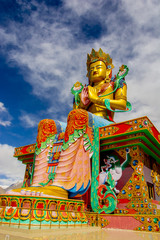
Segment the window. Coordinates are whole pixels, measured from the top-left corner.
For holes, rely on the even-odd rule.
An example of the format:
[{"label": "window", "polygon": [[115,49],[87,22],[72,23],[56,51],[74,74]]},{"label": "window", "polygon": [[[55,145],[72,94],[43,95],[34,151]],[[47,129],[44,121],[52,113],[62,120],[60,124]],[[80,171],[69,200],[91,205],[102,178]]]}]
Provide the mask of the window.
[{"label": "window", "polygon": [[147,183],[149,196],[150,199],[155,199],[154,185],[148,182]]}]

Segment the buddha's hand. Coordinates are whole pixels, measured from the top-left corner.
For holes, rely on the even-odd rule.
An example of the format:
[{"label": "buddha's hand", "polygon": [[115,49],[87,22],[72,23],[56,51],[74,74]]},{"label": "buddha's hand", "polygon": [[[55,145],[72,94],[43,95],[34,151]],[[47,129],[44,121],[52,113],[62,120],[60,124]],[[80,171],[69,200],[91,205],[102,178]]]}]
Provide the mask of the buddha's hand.
[{"label": "buddha's hand", "polygon": [[88,86],[88,96],[91,102],[95,103],[98,102],[99,98],[97,95],[96,89],[90,86]]},{"label": "buddha's hand", "polygon": [[81,101],[85,106],[89,104],[90,102],[89,98],[88,97],[88,87],[84,86],[83,90],[82,88],[81,97]]}]

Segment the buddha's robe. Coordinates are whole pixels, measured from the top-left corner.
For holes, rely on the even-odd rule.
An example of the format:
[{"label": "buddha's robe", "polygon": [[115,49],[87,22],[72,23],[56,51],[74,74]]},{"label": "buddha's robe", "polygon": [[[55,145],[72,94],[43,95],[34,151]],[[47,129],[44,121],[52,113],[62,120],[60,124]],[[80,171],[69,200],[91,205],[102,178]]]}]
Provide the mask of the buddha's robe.
[{"label": "buddha's robe", "polygon": [[[90,160],[93,153],[92,147],[93,143],[94,133],[93,131],[95,127],[108,125],[110,122],[102,118],[97,117],[90,113],[85,110],[80,109],[76,109],[72,110],[68,116],[67,126],[63,136],[63,144],[62,142],[57,166],[52,168],[52,172],[48,172],[48,164],[52,165],[51,161],[47,161],[49,156],[53,156],[54,146],[55,141],[52,141],[52,139],[59,134],[63,135],[61,127],[57,132],[57,122],[47,119],[43,120],[39,123],[39,127],[37,139],[37,147],[34,167],[33,180],[32,186],[39,186],[44,184],[48,182],[47,185],[60,187],[68,191],[70,197],[83,195],[89,187],[91,182],[91,165]],[[50,173],[55,173],[54,179],[51,179],[48,183],[49,175]]]}]

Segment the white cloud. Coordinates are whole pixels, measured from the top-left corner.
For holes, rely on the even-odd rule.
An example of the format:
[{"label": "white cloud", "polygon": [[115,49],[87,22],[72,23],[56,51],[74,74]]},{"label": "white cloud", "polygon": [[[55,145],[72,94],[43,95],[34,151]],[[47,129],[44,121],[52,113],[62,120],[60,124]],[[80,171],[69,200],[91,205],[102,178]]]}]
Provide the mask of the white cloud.
[{"label": "white cloud", "polygon": [[[54,118],[58,118],[60,111],[65,112],[66,104],[71,109],[72,101],[70,89],[75,81],[87,82],[86,75],[86,53],[91,51],[92,47],[96,49],[101,48],[111,54],[115,68],[114,74],[116,74],[119,66],[124,63],[128,65],[130,70],[126,80],[128,84],[128,99],[132,104],[134,109],[131,113],[118,114],[116,118],[117,121],[138,117],[146,115],[160,128],[158,121],[160,117],[159,104],[160,100],[159,95],[160,84],[158,79],[160,75],[159,61],[160,57],[160,38],[158,37],[159,31],[159,16],[160,6],[159,1],[130,1],[126,0],[109,2],[99,1],[91,1],[65,0],[63,8],[61,11],[51,7],[49,8],[43,4],[38,4],[34,1],[31,3],[36,4],[37,10],[31,13],[28,20],[29,24],[20,24],[13,22],[9,24],[9,31],[1,29],[4,46],[11,43],[17,47],[8,52],[8,59],[13,61],[23,69],[25,80],[31,84],[33,88],[33,94],[42,99],[47,99],[50,108],[45,111],[51,112]],[[80,22],[84,16],[90,18],[94,23],[98,18],[104,27],[101,38],[89,40],[81,41]],[[27,114],[20,117],[26,122],[26,126],[31,127],[35,125],[39,119],[35,118],[35,114]],[[30,9],[30,4],[19,1],[19,4],[23,4],[23,8]],[[79,37],[79,39],[75,37],[76,33]],[[113,5],[114,10],[109,6]]]},{"label": "white cloud", "polygon": [[9,34],[7,30],[2,28],[1,26],[0,28],[0,41],[2,46],[4,46],[7,44],[5,43],[10,44],[11,43],[12,44],[16,44],[17,42],[16,36],[12,31],[12,34]]},{"label": "white cloud", "polygon": [[6,112],[7,111],[6,108],[5,108],[3,103],[1,101],[0,103],[0,112]]},{"label": "white cloud", "polygon": [[57,120],[63,122],[67,122],[67,115],[62,115],[60,116],[61,109],[57,108],[54,110],[52,107],[42,111],[39,114],[39,115],[35,113],[29,114],[26,112],[22,111],[21,116],[19,118],[20,122],[21,120],[21,125],[25,128],[38,128],[38,123],[43,119],[47,119],[45,118],[51,119],[49,118],[53,119],[52,115],[54,111],[54,120]]},{"label": "white cloud", "polygon": [[[125,11],[127,11],[134,20],[136,24],[142,27],[142,26],[150,28],[157,27],[159,26],[159,16],[160,4],[159,0],[140,0],[142,1],[136,0],[134,1],[122,0],[123,4],[122,7],[125,6]],[[159,28],[156,30],[159,31]]]},{"label": "white cloud", "polygon": [[41,120],[37,118],[35,114],[28,114],[24,112],[23,112],[21,116],[19,118],[21,122],[25,128],[30,128],[38,126],[38,122]]},{"label": "white cloud", "polygon": [[79,16],[83,15],[84,14],[88,11],[95,9],[96,9],[96,11],[100,10],[103,5],[104,1],[103,0],[99,0],[97,3],[97,0],[87,0],[89,1],[84,0],[78,1],[80,0],[64,0],[65,4],[65,7],[68,8],[72,9],[72,11],[75,11],[78,15]]},{"label": "white cloud", "polygon": [[0,125],[6,127],[6,126],[10,126],[11,124],[11,122],[9,121],[1,121],[0,119]]},{"label": "white cloud", "polygon": [[12,119],[8,111],[2,102],[0,102],[0,125],[6,127],[11,125],[11,119]]},{"label": "white cloud", "polygon": [[24,177],[25,170],[25,166],[19,161],[15,158],[13,157],[14,151],[14,147],[6,144],[0,144],[0,167],[1,165],[0,172],[1,177],[0,182],[0,186],[4,188],[9,186],[9,185],[18,181],[22,181]]}]

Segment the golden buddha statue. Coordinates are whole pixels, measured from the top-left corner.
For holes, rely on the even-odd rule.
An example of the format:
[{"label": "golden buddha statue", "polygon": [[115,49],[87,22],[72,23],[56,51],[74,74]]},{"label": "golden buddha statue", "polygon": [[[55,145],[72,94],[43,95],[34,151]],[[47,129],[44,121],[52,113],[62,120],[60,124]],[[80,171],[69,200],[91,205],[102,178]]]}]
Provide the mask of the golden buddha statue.
[{"label": "golden buddha statue", "polygon": [[[88,72],[87,74],[89,81],[89,86],[84,86],[80,94],[80,102],[78,107],[74,103],[74,108],[78,108],[84,109],[94,114],[95,115],[113,122],[114,114],[115,109],[124,110],[126,109],[127,97],[127,87],[124,80],[122,84],[115,90],[115,81],[111,80],[112,74],[112,70],[115,66],[112,64],[112,60],[108,54],[104,53],[101,48],[97,53],[93,48],[90,55],[88,54],[87,64],[87,68]],[[113,111],[109,111],[106,107],[105,102],[106,98],[110,104],[110,107]],[[121,67],[121,72],[125,68]]]},{"label": "golden buddha statue", "polygon": [[[71,91],[75,97],[75,102],[72,111],[69,113],[67,121],[67,126],[64,133],[64,125],[60,122],[49,119],[45,119],[40,122],[38,127],[38,131],[35,161],[32,174],[32,182],[29,188],[31,192],[43,193],[43,196],[48,196],[64,198],[71,197],[83,195],[88,189],[91,183],[91,171],[90,160],[93,153],[93,148],[94,128],[108,125],[112,123],[115,109],[125,111],[127,105],[128,105],[126,96],[127,94],[127,87],[123,77],[128,73],[128,68],[123,64],[116,78],[112,78],[112,70],[114,67],[109,54],[104,53],[100,48],[97,53],[93,48],[90,56],[88,53],[87,64],[87,74],[89,81],[89,86],[84,86],[78,82],[72,87]],[[61,146],[60,150],[55,150],[57,146]],[[61,138],[61,145],[58,145]],[[17,193],[17,189],[12,191]]]}]

